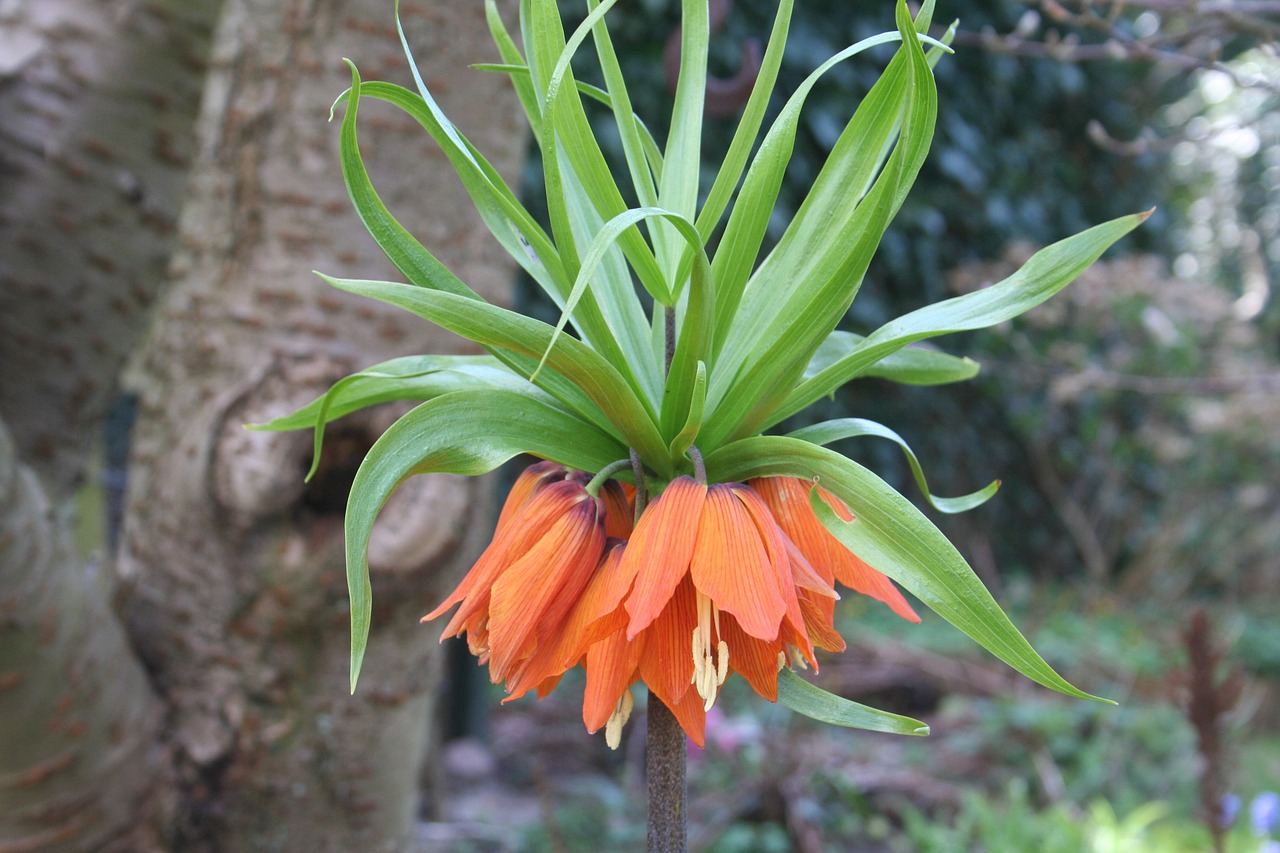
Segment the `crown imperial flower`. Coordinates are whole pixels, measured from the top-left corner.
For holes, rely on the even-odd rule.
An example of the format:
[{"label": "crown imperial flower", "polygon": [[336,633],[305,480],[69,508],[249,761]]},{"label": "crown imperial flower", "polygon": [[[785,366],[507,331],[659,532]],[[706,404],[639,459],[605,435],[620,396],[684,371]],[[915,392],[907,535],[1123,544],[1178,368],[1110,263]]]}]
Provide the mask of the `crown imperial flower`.
[{"label": "crown imperial flower", "polygon": [[[633,531],[629,522],[631,506],[618,482],[610,480],[600,486],[601,497],[592,497],[587,473],[542,461],[521,472],[504,503],[493,541],[455,591],[422,621],[434,619],[461,602],[441,638],[466,632],[472,651],[488,664],[494,684],[505,679],[511,700],[533,690],[545,696],[569,668],[583,663],[587,676],[583,721],[591,732],[606,727],[606,740],[615,748],[634,703],[629,687],[641,680],[673,711],[690,738],[702,745],[706,716],[728,676],[737,672],[764,698],[777,701],[777,671],[792,664],[817,666],[814,648],[841,651],[845,644],[833,627],[834,579],[857,581],[861,589],[915,622],[919,619],[889,580],[856,558],[822,527],[807,502],[807,485],[796,478],[757,478],[748,483],[705,484],[688,475],[675,478],[643,512]],[[823,498],[847,516],[847,506],[828,494]]]},{"label": "crown imperial flower", "polygon": [[[391,491],[408,476],[431,471],[480,476],[521,453],[544,459],[522,472],[507,497],[492,541],[460,584],[426,619],[458,607],[442,633],[466,639],[511,700],[532,691],[545,696],[571,666],[586,667],[585,724],[615,746],[634,704],[629,688],[642,681],[697,743],[725,680],[738,673],[761,695],[828,722],[907,734],[928,733],[924,724],[828,695],[794,675],[791,667],[817,665],[816,651],[845,648],[834,622],[837,583],[878,600],[912,623],[920,619],[894,582],[1021,673],[1067,695],[1092,698],[1064,680],[1025,641],[954,546],[920,510],[872,472],[826,445],[868,435],[900,446],[928,505],[943,513],[969,510],[993,496],[999,483],[953,499],[934,496],[908,443],[886,426],[851,416],[771,435],[787,419],[863,376],[925,386],[964,381],[977,373],[974,361],[911,345],[937,336],[999,325],[1047,300],[1150,214],[1123,216],[1046,247],[1006,280],[892,320],[864,336],[840,329],[879,242],[923,166],[938,111],[932,71],[954,33],[930,37],[934,0],[912,12],[897,0],[894,30],[864,39],[821,64],[775,112],[768,107],[781,65],[793,3],[781,0],[757,80],[706,196],[699,175],[710,25],[704,0],[683,0],[680,69],[665,148],[634,113],[604,16],[617,0],[592,1],[580,26],[566,35],[555,0],[523,0],[519,46],[492,3],[486,11],[502,63],[485,68],[510,75],[543,161],[549,229],[530,213],[485,157],[443,113],[415,66],[417,92],[352,76],[339,140],[343,175],[361,220],[409,282],[328,279],[335,287],[401,307],[478,344],[484,355],[405,356],[342,379],[323,397],[266,429],[316,428],[338,416],[386,400],[421,400],[377,441],[353,481],[346,519],[353,690],[362,664],[373,612],[366,551],[374,521]],[[413,116],[440,145],[494,236],[562,313],[555,326],[484,300],[396,221],[377,194],[361,158],[356,116],[369,97],[389,101]],[[807,197],[774,246],[765,245],[807,98],[823,73],[870,48],[893,42],[898,50],[837,137]],[[582,103],[588,95],[612,113],[626,169],[614,176]],[[604,89],[574,79],[575,55],[589,38],[596,43]]]}]

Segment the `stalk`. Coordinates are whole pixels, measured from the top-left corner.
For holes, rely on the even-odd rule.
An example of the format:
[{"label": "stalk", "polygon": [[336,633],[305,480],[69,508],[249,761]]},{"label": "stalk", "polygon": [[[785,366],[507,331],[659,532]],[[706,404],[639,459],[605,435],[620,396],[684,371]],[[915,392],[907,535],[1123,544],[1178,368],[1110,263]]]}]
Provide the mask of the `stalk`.
[{"label": "stalk", "polygon": [[657,696],[650,692],[648,704],[646,758],[648,809],[647,842],[648,853],[687,853],[687,808],[686,737],[675,716]]}]

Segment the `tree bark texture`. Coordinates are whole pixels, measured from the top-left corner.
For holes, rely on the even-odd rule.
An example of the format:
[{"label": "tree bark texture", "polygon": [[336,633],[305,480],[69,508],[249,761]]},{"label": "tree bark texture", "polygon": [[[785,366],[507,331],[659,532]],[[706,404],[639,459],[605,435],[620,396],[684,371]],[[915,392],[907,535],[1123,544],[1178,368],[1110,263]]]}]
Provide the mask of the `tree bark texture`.
[{"label": "tree bark texture", "polygon": [[216,4],[188,4],[176,0],[94,3],[78,0],[0,1],[0,422],[0,657],[0,851],[142,851],[156,848],[169,810],[168,762],[159,738],[163,711],[109,606],[110,575],[72,546],[70,496],[85,476],[86,461],[116,387],[117,371],[145,328],[146,311],[163,284],[191,150],[192,130]]},{"label": "tree bark texture", "polygon": [[191,134],[216,4],[159,0],[99,2],[80,0],[0,0],[0,248],[0,415],[8,421],[18,457],[40,477],[52,501],[63,501],[82,477],[87,455],[115,389],[117,372],[145,328],[147,313],[165,280],[177,215],[193,147]]},{"label": "tree bark texture", "polygon": [[[351,56],[366,78],[410,82],[387,0],[226,0],[215,38],[197,132],[199,147],[179,228],[173,280],[136,375],[140,397],[118,571],[127,628],[168,711],[181,811],[174,845],[185,851],[401,850],[412,828],[433,696],[443,655],[418,618],[481,546],[487,531],[472,481],[444,475],[410,479],[385,507],[370,550],[375,602],[374,627],[358,693],[348,696],[349,630],[342,548],[342,509],[354,467],[393,415],[357,415],[330,428],[323,470],[309,486],[301,481],[310,457],[311,435],[246,432],[243,423],[265,421],[311,399],[344,374],[410,351],[469,351],[466,344],[396,310],[330,290],[310,270],[351,277],[398,278],[352,213],[338,169],[336,124],[327,122],[329,106],[350,81],[340,57]],[[507,302],[511,268],[481,224],[443,156],[413,120],[372,102],[361,106],[361,135],[373,178],[393,212],[464,279],[492,301]],[[481,3],[403,3],[400,11],[427,78],[446,110],[500,169],[514,175],[525,143],[507,80],[463,69],[467,63],[496,58],[487,38]]]},{"label": "tree bark texture", "polygon": [[165,792],[165,759],[159,740],[161,709],[108,606],[101,577],[86,572],[33,471],[17,463],[8,432],[0,422],[0,574],[6,582],[0,590],[0,851],[139,851],[155,848],[155,828],[170,803]]}]

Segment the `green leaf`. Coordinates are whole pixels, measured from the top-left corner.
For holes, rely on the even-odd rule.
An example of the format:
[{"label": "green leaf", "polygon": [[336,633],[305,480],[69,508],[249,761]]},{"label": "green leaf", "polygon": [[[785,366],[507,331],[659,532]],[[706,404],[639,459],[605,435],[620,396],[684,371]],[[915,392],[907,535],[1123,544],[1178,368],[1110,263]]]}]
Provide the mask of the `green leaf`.
[{"label": "green leaf", "polygon": [[539,376],[539,386],[565,403],[586,420],[626,440],[660,475],[669,476],[672,471],[665,444],[656,426],[654,414],[613,366],[594,350],[569,335],[561,336],[556,347],[549,349],[554,332],[553,327],[510,310],[450,294],[392,282],[338,279],[322,275],[332,286],[395,305],[483,345],[497,348],[537,361],[545,351],[547,368]]},{"label": "green leaf", "polygon": [[478,295],[440,262],[390,214],[371,183],[360,155],[356,131],[358,108],[362,88],[359,74],[354,64],[348,60],[352,75],[352,84],[347,97],[348,104],[340,132],[340,164],[349,195],[358,215],[375,241],[393,263],[413,283],[422,287],[429,287],[477,299]]},{"label": "green leaf", "polygon": [[[518,202],[497,173],[430,101],[392,84],[374,82],[352,86],[354,94],[386,100],[415,118],[444,148],[487,226],[512,257],[561,306],[570,290],[566,270],[548,237]],[[632,370],[646,366],[645,357],[649,354],[644,316],[624,268],[609,279],[613,286],[599,291],[607,301],[598,305],[595,292],[584,294],[574,319],[576,328],[590,344],[616,365],[633,388],[656,400],[658,380],[654,366],[637,377]],[[438,266],[438,262],[396,223],[397,233],[387,240],[394,253],[388,252],[399,267],[402,256],[412,262],[420,252]],[[349,111],[351,157],[359,164],[359,152],[355,145],[354,113]],[[437,286],[415,278],[412,268],[401,267],[412,282],[426,286]],[[456,286],[440,288],[458,292]]]},{"label": "green leaf", "polygon": [[[530,124],[535,140],[540,139],[541,133],[541,103],[535,90],[522,54],[501,19],[495,0],[485,0],[486,20],[495,43],[506,66],[503,70],[520,67],[526,71],[524,75],[512,74],[512,83]],[[491,69],[495,66],[472,66],[483,69]]]},{"label": "green leaf", "polygon": [[793,149],[802,109],[809,92],[827,70],[842,61],[876,45],[898,40],[898,33],[884,33],[858,42],[825,62],[806,79],[790,98],[766,135],[752,161],[713,260],[713,277],[717,285],[717,315],[721,320],[716,340],[716,350],[725,345],[731,320],[735,317],[741,298],[762,245]]},{"label": "green leaf", "polygon": [[320,464],[325,424],[355,411],[389,401],[424,400],[455,391],[488,388],[501,388],[527,394],[543,394],[525,379],[508,369],[491,356],[422,355],[398,358],[352,374],[336,382],[325,394],[293,413],[260,425],[248,425],[251,430],[277,431],[310,428],[315,432],[312,464],[304,479],[310,481]]},{"label": "green leaf", "polygon": [[[555,328],[551,343],[543,357],[544,361],[578,303],[597,274],[597,270],[621,236],[633,230],[637,223],[653,218],[671,221],[683,237],[697,250],[701,248],[694,226],[678,214],[658,208],[635,208],[619,214],[600,228],[587,252],[583,257],[581,266],[560,318]],[[699,252],[701,262],[694,270],[700,292],[705,293],[708,286],[709,264],[705,256]],[[709,328],[704,331],[704,338],[709,341],[710,332]]]},{"label": "green leaf", "polygon": [[965,512],[984,504],[996,493],[1001,481],[994,481],[982,489],[970,494],[951,498],[939,498],[930,493],[921,465],[906,441],[894,431],[874,421],[857,418],[831,420],[799,429],[788,434],[792,438],[799,439],[817,445],[826,445],[838,440],[866,436],[880,437],[896,443],[904,453],[912,472],[915,482],[929,504],[939,511],[950,514]]},{"label": "green leaf", "polygon": [[[664,149],[664,168],[659,191],[659,206],[680,214],[691,222],[695,221],[701,167],[702,123],[705,99],[709,40],[709,13],[707,0],[682,0],[679,67],[667,140]],[[672,281],[672,299],[660,300],[671,306],[683,283],[674,278],[685,246],[676,242],[677,236],[663,224],[653,230],[656,251],[661,268]]]},{"label": "green leaf", "polygon": [[[568,239],[559,253],[548,236],[524,208],[496,170],[448,119],[431,95],[418,70],[397,15],[397,24],[401,42],[418,89],[418,96],[391,84],[365,83],[364,95],[386,99],[412,115],[434,138],[449,159],[487,227],[519,265],[539,284],[552,300],[562,305],[578,267],[572,239]],[[655,369],[642,358],[648,352],[645,318],[625,269],[620,262],[608,270],[599,293],[586,293],[575,316],[575,326],[585,340],[609,360],[636,391],[656,400],[659,382]],[[532,79],[517,86],[524,98],[533,91]],[[509,46],[503,56],[518,58]]]},{"label": "green leaf", "polygon": [[[544,232],[527,214],[486,160],[460,135],[434,103],[396,85],[375,82],[362,85],[356,70],[352,65],[353,81],[342,129],[340,151],[344,175],[356,210],[381,248],[411,282],[419,286],[480,298],[427,250],[388,212],[370,183],[359,152],[356,133],[357,108],[361,97],[376,97],[400,107],[426,128],[443,148],[487,225],[515,260],[561,305],[569,287],[561,260]],[[592,293],[585,294],[574,321],[582,336],[615,365],[633,388],[655,402],[659,395],[656,366],[649,364],[649,370],[638,377],[631,370],[648,364],[647,324],[627,278],[621,285],[621,298],[611,290],[607,295],[615,297],[606,316]]]},{"label": "green leaf", "polygon": [[782,406],[767,419],[762,428],[781,421],[860,375],[882,359],[914,342],[941,335],[984,328],[1009,320],[1040,304],[1071,282],[1114,243],[1148,218],[1150,211],[1115,219],[1053,244],[1032,256],[1022,268],[998,284],[913,311],[882,326],[849,351],[845,356],[796,387]]},{"label": "green leaf", "polygon": [[847,504],[857,518],[846,525],[815,492],[809,497],[816,513],[838,540],[869,565],[901,585],[938,614],[1023,675],[1051,689],[1079,698],[1099,699],[1077,689],[1055,672],[1019,633],[954,546],[918,509],[869,470],[833,451],[794,438],[775,436],[761,436],[734,441],[706,457],[709,479],[716,482],[739,482],[752,477],[789,476],[813,480]]},{"label": "green leaf", "polygon": [[669,451],[672,458],[682,457],[694,443],[701,427],[705,401],[707,371],[703,362],[698,361],[686,420],[680,431],[672,440],[669,446]]},{"label": "green leaf", "polygon": [[929,726],[917,720],[865,706],[832,694],[806,681],[790,669],[784,667],[778,674],[778,701],[800,714],[828,724],[880,732],[913,736],[926,736],[930,734]]},{"label": "green leaf", "polygon": [[[607,0],[592,10],[569,38],[565,39],[556,3],[551,0],[535,0],[532,4],[534,41],[532,52],[540,62],[530,63],[535,75],[554,57],[554,66],[543,84],[543,164],[547,179],[547,199],[554,226],[557,219],[563,220],[554,230],[563,248],[569,240],[564,223],[573,205],[590,208],[600,222],[611,219],[627,209],[582,106],[570,65],[573,55],[594,26],[617,0]],[[660,301],[670,302],[670,286],[663,276],[652,251],[636,230],[622,234],[619,245],[645,288]],[[557,212],[562,198],[570,202],[570,210]]]},{"label": "green leaf", "polygon": [[776,13],[773,28],[751,93],[733,137],[698,217],[697,226],[704,242],[708,242],[739,182],[762,123],[775,85],[785,49],[794,0],[781,0]]},{"label": "green leaf", "polygon": [[[594,24],[593,38],[607,89],[607,103],[613,111],[625,159],[640,206],[645,207],[659,207],[657,191],[647,152],[657,151],[657,145],[646,146],[643,136],[647,131],[634,112],[621,68],[614,50],[605,21],[603,17]],[[594,10],[598,0],[588,0],[588,10]]]},{"label": "green leaf", "polygon": [[516,391],[518,386],[528,387],[528,380],[514,374],[490,356],[432,355],[416,355],[397,358],[372,366],[339,380],[324,394],[292,413],[248,428],[255,430],[282,431],[315,427],[318,421],[326,423],[363,408],[389,401],[415,399],[422,400],[452,391],[489,387],[505,387]]},{"label": "green leaf", "polygon": [[374,521],[394,489],[410,475],[430,473],[452,473],[472,476],[487,473],[514,456],[525,452],[591,472],[627,455],[627,448],[605,433],[565,411],[528,395],[498,390],[458,391],[427,401],[396,421],[369,451],[355,476],[348,501],[345,524],[347,575],[351,608],[351,688],[354,693],[368,639],[372,610],[372,592],[368,568],[368,545]]},{"label": "green leaf", "polygon": [[[863,371],[860,376],[880,378],[899,383],[922,386],[932,386],[968,380],[977,375],[980,369],[978,363],[966,357],[956,357],[932,348],[909,346],[886,356]],[[854,333],[836,330],[826,339],[809,362],[802,377],[808,380],[861,346],[866,337]]]},{"label": "green leaf", "polygon": [[[902,73],[894,77],[889,69],[879,84],[899,78],[901,97],[880,103],[868,98],[854,116],[786,234],[755,274],[743,295],[743,308],[734,319],[709,394],[710,414],[703,441],[713,447],[728,438],[754,434],[794,388],[810,358],[841,319],[854,298],[877,246],[919,171],[928,150],[936,117],[937,97],[932,74],[904,2],[898,0],[897,17],[901,39]],[[871,189],[859,200],[861,174],[857,163],[878,158],[886,140],[898,130],[898,141]],[[863,119],[868,103],[878,104],[880,112]]]}]

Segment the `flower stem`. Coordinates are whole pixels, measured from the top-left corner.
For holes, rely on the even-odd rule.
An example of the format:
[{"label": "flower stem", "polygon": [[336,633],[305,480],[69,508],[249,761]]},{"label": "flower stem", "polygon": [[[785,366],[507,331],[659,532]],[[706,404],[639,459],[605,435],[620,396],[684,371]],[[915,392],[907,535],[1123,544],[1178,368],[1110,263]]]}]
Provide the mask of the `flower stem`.
[{"label": "flower stem", "polygon": [[629,453],[635,479],[636,493],[634,503],[634,515],[633,524],[637,523],[647,503],[648,493],[643,470],[643,463],[633,447]]},{"label": "flower stem", "polygon": [[647,847],[648,853],[687,853],[687,812],[686,737],[674,715],[660,699],[651,692],[648,701],[647,724],[646,763],[648,794],[648,814]]},{"label": "flower stem", "polygon": [[687,452],[694,465],[695,474],[695,478],[699,483],[706,484],[706,470],[704,460],[699,450],[694,446],[690,446]]},{"label": "flower stem", "polygon": [[632,465],[632,457],[616,461],[602,468],[586,485],[585,491],[593,497],[598,495],[600,488],[619,471]]}]

